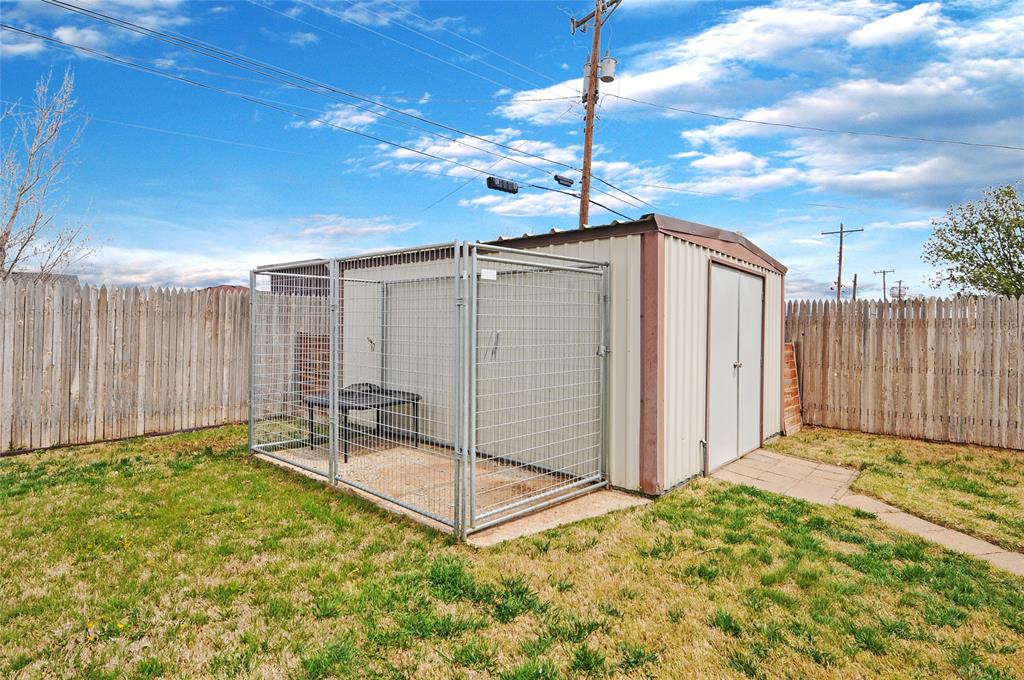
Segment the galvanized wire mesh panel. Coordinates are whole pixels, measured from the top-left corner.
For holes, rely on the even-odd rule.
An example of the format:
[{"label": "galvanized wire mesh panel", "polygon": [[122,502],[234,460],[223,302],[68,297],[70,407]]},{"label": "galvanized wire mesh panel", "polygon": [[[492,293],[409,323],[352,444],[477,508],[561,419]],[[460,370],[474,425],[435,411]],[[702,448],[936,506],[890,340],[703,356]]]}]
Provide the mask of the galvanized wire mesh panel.
[{"label": "galvanized wire mesh panel", "polygon": [[345,394],[364,389],[369,404],[378,404],[378,408],[340,410],[338,479],[370,491],[451,526],[455,521],[457,469],[455,434],[457,424],[456,359],[458,334],[456,284],[452,259],[426,261],[411,257],[386,259],[380,263],[366,262],[344,264],[341,282],[341,347],[338,370]]},{"label": "galvanized wire mesh panel", "polygon": [[289,271],[254,272],[252,276],[252,301],[251,330],[252,370],[250,432],[250,445],[254,450],[280,457],[290,463],[318,474],[327,475],[330,457],[328,433],[322,422],[315,419],[308,398],[327,391],[330,379],[329,296],[330,281],[325,263],[294,268]]},{"label": "galvanized wire mesh panel", "polygon": [[563,494],[603,480],[602,396],[603,390],[605,295],[603,267],[572,265],[531,254],[528,260],[505,254],[495,257],[477,254],[473,371],[474,431],[470,463],[470,513],[475,529],[558,499]]}]

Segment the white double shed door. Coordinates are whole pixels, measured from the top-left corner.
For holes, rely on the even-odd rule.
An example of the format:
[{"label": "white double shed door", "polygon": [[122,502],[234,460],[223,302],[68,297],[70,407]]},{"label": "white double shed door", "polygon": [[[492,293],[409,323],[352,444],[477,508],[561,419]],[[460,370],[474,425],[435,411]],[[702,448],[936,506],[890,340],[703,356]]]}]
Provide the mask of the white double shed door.
[{"label": "white double shed door", "polygon": [[707,435],[709,472],[759,447],[761,443],[762,350],[764,278],[728,266],[712,263],[710,279],[708,389],[708,430]]}]

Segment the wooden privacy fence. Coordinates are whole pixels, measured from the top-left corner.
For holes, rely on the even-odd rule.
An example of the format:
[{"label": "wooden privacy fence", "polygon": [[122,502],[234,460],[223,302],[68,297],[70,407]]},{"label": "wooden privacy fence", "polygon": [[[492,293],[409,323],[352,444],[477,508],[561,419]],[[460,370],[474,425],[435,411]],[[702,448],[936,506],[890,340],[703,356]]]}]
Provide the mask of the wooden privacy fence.
[{"label": "wooden privacy fence", "polygon": [[804,423],[855,430],[937,440],[1024,449],[1024,298],[989,297],[915,300],[885,303],[878,301],[792,301],[787,304],[785,335],[796,345]]},{"label": "wooden privacy fence", "polygon": [[174,290],[81,286],[74,283],[0,282],[0,452],[97,441],[243,421],[247,415],[248,379],[248,293],[241,291],[209,290]]}]

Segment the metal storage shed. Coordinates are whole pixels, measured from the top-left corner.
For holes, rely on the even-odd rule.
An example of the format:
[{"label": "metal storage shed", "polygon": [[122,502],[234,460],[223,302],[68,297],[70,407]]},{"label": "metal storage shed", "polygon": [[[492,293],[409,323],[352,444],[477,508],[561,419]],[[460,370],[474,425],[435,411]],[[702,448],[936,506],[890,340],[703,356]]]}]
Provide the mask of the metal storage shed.
[{"label": "metal storage shed", "polygon": [[785,266],[740,234],[652,213],[636,221],[498,240],[500,245],[609,262],[610,299],[607,429],[609,482],[612,486],[657,495],[759,447],[766,439],[782,432],[782,348]]},{"label": "metal storage shed", "polygon": [[782,429],[782,322],[784,266],[739,234],[650,214],[637,221],[474,244],[456,242],[353,257],[261,266],[251,273],[252,391],[250,401],[250,448],[333,482],[345,483],[402,506],[465,535],[607,485],[657,495],[753,449]]}]

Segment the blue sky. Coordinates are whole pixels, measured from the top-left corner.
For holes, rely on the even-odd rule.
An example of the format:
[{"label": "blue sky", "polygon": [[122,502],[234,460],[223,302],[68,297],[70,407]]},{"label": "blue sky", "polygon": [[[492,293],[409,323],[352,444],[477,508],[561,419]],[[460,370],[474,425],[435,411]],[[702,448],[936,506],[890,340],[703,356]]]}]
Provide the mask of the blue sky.
[{"label": "blue sky", "polygon": [[[78,269],[89,280],[126,284],[199,286],[243,281],[254,264],[458,239],[482,239],[575,226],[578,202],[570,197],[526,188],[515,196],[486,191],[483,176],[457,165],[388,146],[331,127],[341,125],[447,159],[527,182],[552,186],[551,173],[579,175],[547,160],[580,166],[583,112],[577,92],[591,34],[570,35],[568,12],[586,13],[587,2],[321,2],[180,2],[176,0],[70,0],[120,18],[186,35],[546,159],[522,155],[373,106],[375,114],[35,1],[2,2],[3,22],[133,60],[156,69],[288,106],[298,117],[2,32],[1,99],[27,102],[39,77],[73,68],[80,111],[90,118],[63,194],[62,219],[89,223],[95,254]],[[770,3],[625,0],[606,27],[604,44],[618,60],[618,78],[603,87],[596,132],[595,173],[647,203],[595,193],[594,198],[632,217],[653,211],[742,232],[791,267],[787,293],[794,297],[825,296],[835,275],[835,238],[818,236],[843,224],[866,231],[848,238],[845,272],[858,273],[863,293],[880,296],[878,269],[894,269],[914,292],[931,293],[920,254],[932,221],[951,204],[977,197],[984,187],[1024,178],[1024,152],[823,133],[724,121],[636,103],[620,97],[706,113],[815,127],[1024,146],[1024,2],[818,2],[791,0]],[[590,221],[603,224],[616,217],[595,207]]]}]

